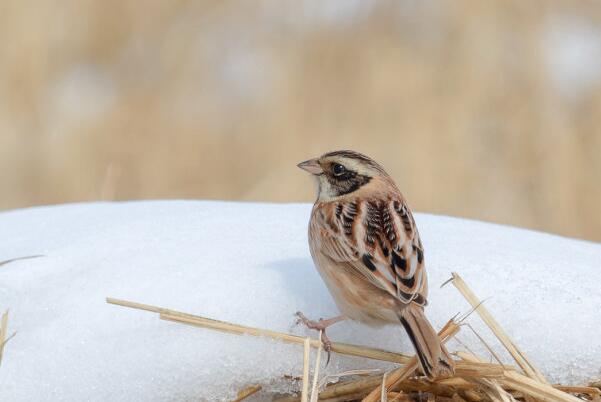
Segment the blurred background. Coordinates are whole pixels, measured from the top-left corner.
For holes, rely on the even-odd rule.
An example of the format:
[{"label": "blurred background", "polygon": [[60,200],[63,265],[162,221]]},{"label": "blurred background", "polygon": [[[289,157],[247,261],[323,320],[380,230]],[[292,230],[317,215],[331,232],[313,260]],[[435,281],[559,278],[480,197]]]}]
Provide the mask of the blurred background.
[{"label": "blurred background", "polygon": [[306,174],[296,168],[295,163],[333,149],[354,149],[370,155],[385,166],[398,183],[414,210],[475,218],[601,241],[601,1],[387,1],[353,0],[301,1],[4,0],[0,1],[0,209],[79,201],[184,198],[266,201],[313,201],[315,189]]}]

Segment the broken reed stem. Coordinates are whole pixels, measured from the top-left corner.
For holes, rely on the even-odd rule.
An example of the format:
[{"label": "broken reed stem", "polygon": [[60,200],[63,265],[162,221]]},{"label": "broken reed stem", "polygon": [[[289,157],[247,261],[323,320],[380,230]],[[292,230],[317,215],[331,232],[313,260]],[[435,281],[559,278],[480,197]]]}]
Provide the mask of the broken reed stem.
[{"label": "broken reed stem", "polygon": [[[582,400],[568,393],[591,395],[593,401],[598,400],[600,392],[591,387],[573,387],[551,386],[513,343],[459,276],[454,273],[452,282],[470,303],[524,371],[526,375],[515,372],[511,367],[486,362],[471,353],[456,352],[462,360],[456,361],[455,377],[432,382],[427,380],[407,378],[418,368],[417,359],[382,350],[337,343],[332,344],[332,352],[398,363],[406,364],[384,376],[375,376],[333,385],[328,387],[318,395],[320,401],[337,402],[366,397],[362,401],[375,402],[382,397],[387,397],[392,390],[433,392],[440,399],[463,402],[465,397],[472,402],[477,402],[484,394],[494,401],[515,402],[515,398],[505,390],[512,390],[523,394],[527,401],[564,402],[581,402]],[[161,319],[237,334],[247,334],[255,336],[265,336],[293,343],[304,344],[304,358],[303,391],[302,397],[287,397],[281,401],[308,401],[308,372],[310,347],[318,348],[322,345],[319,340],[273,331],[237,325],[149,305],[115,299],[107,298],[108,303],[159,313]],[[461,327],[451,319],[438,333],[443,344],[458,332]],[[7,312],[3,315],[0,327],[0,358],[6,331]],[[317,369],[316,371],[311,399],[316,392]]]},{"label": "broken reed stem", "polygon": [[503,378],[499,380],[501,384],[508,388],[518,391],[531,396],[534,398],[549,402],[582,402],[582,400],[574,396],[557,389],[548,384],[539,382],[519,373],[511,371],[506,371]]},{"label": "broken reed stem", "polygon": [[[454,377],[433,381],[421,378],[407,378],[389,389],[393,391],[412,392],[427,392],[435,395],[437,400],[452,400],[455,394],[470,402],[481,402],[483,396],[487,396],[490,400],[498,402],[515,402],[514,397],[506,391],[513,390],[522,393],[526,400],[532,401],[561,402],[571,402],[582,401],[564,392],[568,391],[578,394],[590,394],[594,402],[598,390],[592,387],[553,387],[540,383],[499,364],[483,362],[481,358],[466,352],[457,353],[462,360],[455,362],[456,368]],[[355,399],[365,396],[375,388],[378,392],[376,400],[381,398],[383,375],[379,375],[331,385],[319,394],[319,401],[338,401]],[[282,398],[280,402],[296,402],[301,401],[299,397]],[[456,395],[453,399],[458,400]]]},{"label": "broken reed stem", "polygon": [[1,364],[3,352],[4,344],[6,343],[5,339],[7,331],[8,310],[4,312],[0,321],[0,364]]},{"label": "broken reed stem", "polygon": [[[390,388],[395,391],[399,390],[406,393],[411,392],[430,392],[450,398],[458,390],[468,390],[473,389],[477,386],[460,377],[470,379],[474,378],[483,379],[497,379],[503,376],[505,370],[502,366],[492,363],[471,362],[465,361],[455,361],[455,377],[447,378],[433,382],[429,380],[416,378],[408,378]],[[371,375],[371,376],[355,380],[339,382],[326,387],[323,391],[319,393],[319,401],[354,394],[367,393],[375,388],[381,389],[383,375]],[[284,401],[297,402],[301,400],[299,396],[282,399]]]},{"label": "broken reed stem", "polygon": [[8,310],[3,313],[1,320],[0,318],[0,365],[2,361],[4,347],[9,340],[13,337],[15,336],[16,332],[9,336],[7,336],[8,330],[8,315],[9,311]]},{"label": "broken reed stem", "polygon": [[[390,373],[385,383],[386,391],[388,391],[393,387],[411,375],[418,367],[417,357],[414,355],[406,365],[395,370]],[[439,332],[438,335],[441,343],[445,343],[457,333],[460,329],[459,325],[451,319]],[[367,397],[363,399],[363,402],[377,402],[380,392],[380,386],[371,392]]]},{"label": "broken reed stem", "polygon": [[501,386],[497,381],[485,379],[472,379],[472,382],[480,386],[480,391],[485,395],[491,400],[495,402],[515,402],[515,398],[504,389]]},{"label": "broken reed stem", "polygon": [[365,393],[355,393],[357,394],[352,394],[333,398],[320,400],[320,402],[343,402],[360,400],[361,398],[365,396]]},{"label": "broken reed stem", "polygon": [[319,394],[319,400],[325,399],[329,399],[345,395],[360,393],[373,389],[382,383],[382,375],[378,375],[358,380],[335,384],[327,388]]},{"label": "broken reed stem", "polygon": [[376,402],[380,396],[392,388],[393,385],[406,379],[416,370],[418,366],[417,359],[413,359],[412,361],[408,363],[404,366],[391,372],[388,378],[380,384],[365,397],[361,402]]},{"label": "broken reed stem", "polygon": [[239,402],[245,399],[258,392],[262,389],[262,385],[255,385],[244,389],[239,392],[238,391],[237,397],[231,402]]},{"label": "broken reed stem", "polygon": [[589,395],[593,397],[597,396],[597,397],[601,396],[601,391],[599,388],[582,386],[570,386],[554,385],[553,387],[563,392],[574,394],[585,394]]},{"label": "broken reed stem", "polygon": [[310,353],[311,348],[310,343],[310,338],[306,338],[304,342],[303,366],[302,389],[301,398],[301,402],[308,402],[309,378]]},{"label": "broken reed stem", "polygon": [[[429,380],[421,378],[407,378],[392,388],[395,391],[402,391],[403,393],[418,392],[428,392],[440,396],[451,398],[453,394],[459,391],[470,391],[477,386],[461,378],[455,377],[433,382]],[[364,394],[361,396],[366,396],[373,388],[381,389],[383,375],[376,375],[364,378],[333,384],[325,388],[319,395],[319,401],[329,400],[335,398],[347,397],[351,395]],[[300,402],[300,396],[291,396],[277,400],[279,402]]]},{"label": "broken reed stem", "polygon": [[[552,387],[537,382],[521,374],[508,370],[504,370],[502,366],[490,363],[478,363],[492,367],[496,367],[494,375],[475,376],[469,379],[471,383],[457,376],[435,381],[419,378],[408,378],[391,388],[395,391],[399,390],[405,393],[414,392],[428,392],[440,397],[451,399],[457,393],[472,402],[477,402],[481,397],[480,393],[488,396],[491,400],[499,402],[516,402],[506,389],[522,392],[529,400],[539,400],[551,402],[576,402],[581,400],[563,392],[562,387]],[[350,400],[355,397],[367,396],[369,390],[378,389],[377,401],[381,398],[383,374],[357,380],[340,383],[329,386],[319,394],[319,401]],[[564,387],[571,392],[588,394],[595,397],[595,388],[589,387]],[[472,362],[458,361],[456,375],[461,376],[462,364],[469,366]],[[290,396],[277,401],[283,402],[298,402],[301,398]],[[471,360],[476,356],[469,356]]]},{"label": "broken reed stem", "polygon": [[318,348],[316,357],[311,390],[310,402],[318,402],[318,381],[321,358],[322,346],[323,348],[322,337],[323,332],[324,331],[320,330],[318,340],[320,344],[319,348]]},{"label": "broken reed stem", "polygon": [[[506,389],[510,389],[521,392],[525,395],[535,399],[550,402],[582,402],[582,400],[546,383],[539,382],[537,379],[532,379],[515,371],[509,370],[505,370],[501,378],[494,379]],[[483,360],[478,357],[469,353],[461,352],[457,352],[458,357],[471,362],[480,362]]]},{"label": "broken reed stem", "polygon": [[[262,336],[280,340],[290,343],[304,344],[306,338],[301,336],[234,324],[185,313],[160,307],[123,300],[112,298],[106,298],[107,303],[151,312],[159,314],[161,319],[219,331],[241,335],[244,334],[255,336]],[[406,363],[410,358],[402,354],[392,352],[379,349],[341,343],[332,343],[332,352],[347,355],[367,358],[375,360],[397,363]],[[318,349],[321,343],[315,339],[310,339],[310,346]]]},{"label": "broken reed stem", "polygon": [[385,386],[388,375],[389,372],[385,372],[382,378],[382,382],[380,386],[381,391],[380,396],[380,401],[383,402],[387,402],[387,391]]},{"label": "broken reed stem", "polygon": [[526,357],[522,351],[518,348],[478,298],[457,273],[452,273],[452,283],[470,304],[499,340],[526,374],[529,377],[539,381],[542,383],[549,384],[544,376]]}]

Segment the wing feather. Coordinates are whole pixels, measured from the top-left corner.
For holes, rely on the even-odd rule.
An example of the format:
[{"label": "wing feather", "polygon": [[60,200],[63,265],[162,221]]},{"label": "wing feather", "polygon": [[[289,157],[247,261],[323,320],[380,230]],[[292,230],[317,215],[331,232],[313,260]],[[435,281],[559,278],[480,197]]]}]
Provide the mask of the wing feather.
[{"label": "wing feather", "polygon": [[383,200],[371,200],[351,202],[335,202],[320,206],[322,210],[315,221],[313,231],[317,235],[323,253],[336,262],[349,264],[357,273],[366,278],[375,286],[388,292],[405,304],[413,302],[422,305],[426,304],[427,286],[422,245],[412,214],[402,197]]}]

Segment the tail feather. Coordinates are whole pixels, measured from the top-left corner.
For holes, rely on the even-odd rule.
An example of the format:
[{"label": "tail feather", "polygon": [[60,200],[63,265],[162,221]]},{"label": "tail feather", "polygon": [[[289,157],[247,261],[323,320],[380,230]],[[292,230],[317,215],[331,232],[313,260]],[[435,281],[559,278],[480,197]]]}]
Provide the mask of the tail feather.
[{"label": "tail feather", "polygon": [[452,375],[454,371],[454,363],[445,347],[440,342],[436,332],[426,317],[421,306],[411,304],[404,309],[399,316],[400,321],[407,333],[415,349],[419,364],[425,375],[430,378],[445,377]]}]

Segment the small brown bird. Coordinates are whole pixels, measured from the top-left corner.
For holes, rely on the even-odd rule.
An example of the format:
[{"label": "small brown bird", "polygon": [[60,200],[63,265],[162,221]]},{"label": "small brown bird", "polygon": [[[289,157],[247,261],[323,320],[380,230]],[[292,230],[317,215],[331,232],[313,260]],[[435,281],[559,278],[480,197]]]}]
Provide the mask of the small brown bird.
[{"label": "small brown bird", "polygon": [[318,185],[317,199],[313,207],[309,227],[309,242],[311,254],[315,264],[341,312],[341,316],[326,320],[312,321],[299,312],[298,319],[310,328],[324,331],[322,338],[327,347],[331,344],[325,334],[325,328],[346,318],[374,326],[379,326],[390,323],[400,323],[405,329],[414,347],[423,373],[429,377],[447,376],[453,373],[453,362],[424,313],[428,290],[423,247],[413,216],[403,196],[391,178],[380,165],[365,155],[352,151],[343,150],[327,153],[320,157],[302,162],[298,166],[313,175]]}]

